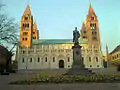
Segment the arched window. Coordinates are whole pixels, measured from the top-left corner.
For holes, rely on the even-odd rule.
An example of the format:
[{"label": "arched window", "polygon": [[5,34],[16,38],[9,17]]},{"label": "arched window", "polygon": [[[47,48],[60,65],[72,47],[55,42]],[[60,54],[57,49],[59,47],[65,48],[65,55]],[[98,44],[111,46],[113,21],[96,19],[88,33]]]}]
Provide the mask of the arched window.
[{"label": "arched window", "polygon": [[23,55],[25,52],[26,51],[23,51]]},{"label": "arched window", "polygon": [[30,62],[32,62],[32,58],[30,58]]},{"label": "arched window", "polygon": [[28,29],[29,28],[29,24],[27,24]]},{"label": "arched window", "polygon": [[24,63],[24,58],[22,58],[22,63]]},{"label": "arched window", "polygon": [[85,29],[83,32],[84,33],[86,33]]},{"label": "arched window", "polygon": [[89,57],[89,61],[91,62],[91,57]]},{"label": "arched window", "polygon": [[96,57],[96,62],[98,62],[98,57]]},{"label": "arched window", "polygon": [[96,28],[96,23],[94,24],[95,26]]},{"label": "arched window", "polygon": [[95,36],[97,33],[98,32],[95,32]]},{"label": "arched window", "polygon": [[23,27],[26,25],[22,24]]},{"label": "arched window", "polygon": [[70,57],[68,57],[68,62],[70,62]]},{"label": "arched window", "polygon": [[38,56],[38,62],[40,62],[40,58]]},{"label": "arched window", "polygon": [[45,57],[45,62],[47,62],[47,57]]},{"label": "arched window", "polygon": [[25,17],[25,20],[28,20],[28,17]]},{"label": "arched window", "polygon": [[93,40],[97,40],[97,37],[93,37]]},{"label": "arched window", "polygon": [[82,57],[82,62],[84,59],[84,57]]},{"label": "arched window", "polygon": [[27,38],[24,39],[27,41]]},{"label": "arched window", "polygon": [[53,62],[55,62],[55,57],[53,57]]},{"label": "arched window", "polygon": [[91,20],[94,20],[94,17],[91,17]]},{"label": "arched window", "polygon": [[92,65],[89,66],[92,67]]},{"label": "arched window", "polygon": [[94,32],[91,33],[94,34]]},{"label": "arched window", "polygon": [[90,27],[94,26],[92,25],[94,24],[90,23]]}]

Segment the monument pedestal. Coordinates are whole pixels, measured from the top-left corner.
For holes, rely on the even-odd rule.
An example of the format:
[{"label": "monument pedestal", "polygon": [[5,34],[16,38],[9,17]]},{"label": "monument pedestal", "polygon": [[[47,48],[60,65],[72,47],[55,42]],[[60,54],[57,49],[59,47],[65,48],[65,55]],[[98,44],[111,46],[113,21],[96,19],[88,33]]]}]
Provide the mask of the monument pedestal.
[{"label": "monument pedestal", "polygon": [[87,74],[91,74],[92,72],[92,70],[89,70],[85,68],[84,67],[83,61],[81,55],[81,47],[83,47],[79,45],[75,45],[71,48],[73,49],[73,61],[72,68],[69,70],[68,71],[66,74],[67,75],[74,75]]}]

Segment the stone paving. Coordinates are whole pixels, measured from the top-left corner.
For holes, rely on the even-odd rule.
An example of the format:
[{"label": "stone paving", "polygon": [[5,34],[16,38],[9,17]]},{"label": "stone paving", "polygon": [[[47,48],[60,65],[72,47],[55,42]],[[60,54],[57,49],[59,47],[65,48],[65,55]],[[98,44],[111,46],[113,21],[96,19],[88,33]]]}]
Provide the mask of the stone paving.
[{"label": "stone paving", "polygon": [[0,90],[120,90],[120,83],[87,83],[71,84],[45,84],[29,85],[8,85],[9,82],[14,81],[22,77],[27,77],[32,75],[34,74],[12,74],[8,75],[5,75],[1,76],[0,74]]}]

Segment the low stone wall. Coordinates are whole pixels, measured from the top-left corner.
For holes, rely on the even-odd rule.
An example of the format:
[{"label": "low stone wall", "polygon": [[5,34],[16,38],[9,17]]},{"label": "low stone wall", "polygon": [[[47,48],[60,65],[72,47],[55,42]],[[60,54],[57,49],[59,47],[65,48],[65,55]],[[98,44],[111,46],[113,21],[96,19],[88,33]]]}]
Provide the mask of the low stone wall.
[{"label": "low stone wall", "polygon": [[69,69],[37,69],[33,70],[34,69],[30,70],[18,70],[18,73],[27,73],[38,74],[42,73],[40,74],[62,74],[66,73]]}]

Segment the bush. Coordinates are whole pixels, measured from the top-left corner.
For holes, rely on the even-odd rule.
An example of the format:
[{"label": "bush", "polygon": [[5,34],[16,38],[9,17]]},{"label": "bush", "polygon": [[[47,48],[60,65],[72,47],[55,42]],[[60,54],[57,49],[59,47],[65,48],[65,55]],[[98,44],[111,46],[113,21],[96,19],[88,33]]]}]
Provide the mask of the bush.
[{"label": "bush", "polygon": [[100,82],[104,83],[107,82],[105,83],[110,82],[117,82],[115,81],[120,82],[120,75],[37,75],[35,76],[30,78],[30,77],[26,79],[22,79],[11,83],[9,84],[27,84],[42,83],[82,83],[95,82],[98,83],[96,82],[100,83]]}]

